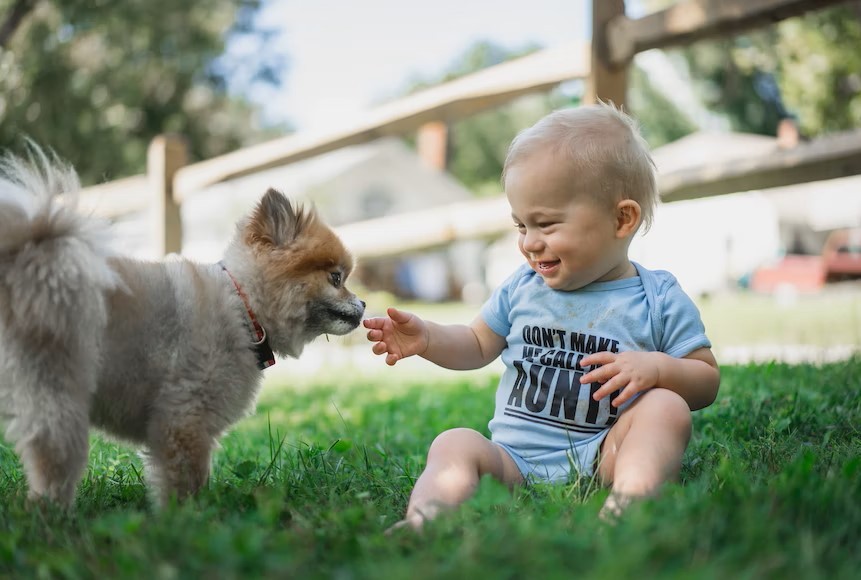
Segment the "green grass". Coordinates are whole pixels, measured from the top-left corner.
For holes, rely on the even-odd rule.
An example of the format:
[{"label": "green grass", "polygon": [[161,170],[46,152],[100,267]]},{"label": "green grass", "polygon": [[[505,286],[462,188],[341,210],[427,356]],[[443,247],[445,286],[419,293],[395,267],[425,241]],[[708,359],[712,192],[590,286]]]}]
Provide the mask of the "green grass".
[{"label": "green grass", "polygon": [[729,293],[699,300],[698,304],[709,337],[715,345],[726,346],[768,344],[812,345],[822,347],[841,345],[852,345],[861,348],[861,287],[857,283],[835,284],[826,292],[810,295],[800,295],[782,300],[769,296],[745,292]]},{"label": "green grass", "polygon": [[412,483],[422,467],[427,446],[440,430],[466,425],[486,432],[495,384],[493,376],[459,373],[421,378],[382,372],[288,386],[268,385],[257,411],[224,439],[208,488],[193,501],[155,513],[148,507],[138,459],[129,449],[94,438],[89,468],[72,512],[28,509],[24,499],[26,489],[16,457],[7,446],[0,448],[0,577],[91,578],[464,578],[856,578],[861,560],[861,359],[821,366],[774,364],[724,368],[721,393],[715,405],[695,414],[695,434],[687,454],[680,484],[669,485],[660,498],[634,506],[616,526],[603,525],[595,518],[606,491],[589,484],[533,488],[512,494],[485,480],[476,497],[463,508],[432,523],[422,537],[404,533],[389,539],[382,532],[403,513]]}]

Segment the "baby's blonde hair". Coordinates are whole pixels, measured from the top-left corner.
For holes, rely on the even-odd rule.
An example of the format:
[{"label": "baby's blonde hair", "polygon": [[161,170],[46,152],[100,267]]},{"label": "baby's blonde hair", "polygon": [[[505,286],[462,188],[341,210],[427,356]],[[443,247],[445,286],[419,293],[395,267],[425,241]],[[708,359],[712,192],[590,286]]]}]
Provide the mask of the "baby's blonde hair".
[{"label": "baby's blonde hair", "polygon": [[502,179],[503,185],[509,168],[534,154],[547,152],[557,155],[561,163],[566,163],[572,177],[572,193],[589,193],[598,201],[614,205],[627,198],[636,201],[641,208],[644,231],[651,225],[658,196],[654,163],[636,122],[629,116],[611,103],[598,104],[558,110],[551,113],[517,135],[510,145],[503,168]]}]

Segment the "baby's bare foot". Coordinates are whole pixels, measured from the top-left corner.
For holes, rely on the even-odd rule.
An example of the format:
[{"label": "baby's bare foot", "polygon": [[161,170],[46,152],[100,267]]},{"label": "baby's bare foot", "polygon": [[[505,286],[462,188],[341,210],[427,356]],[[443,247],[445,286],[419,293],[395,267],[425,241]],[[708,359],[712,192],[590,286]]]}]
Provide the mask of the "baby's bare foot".
[{"label": "baby's bare foot", "polygon": [[419,514],[413,514],[396,523],[387,529],[384,533],[386,536],[390,536],[403,530],[411,530],[420,534],[426,521],[424,517]]},{"label": "baby's bare foot", "polygon": [[636,498],[633,496],[615,492],[611,492],[608,496],[598,515],[599,519],[608,523],[614,523],[619,520],[623,513]]},{"label": "baby's bare foot", "polygon": [[423,529],[426,522],[436,517],[445,506],[437,503],[433,503],[422,507],[410,509],[404,519],[391,526],[385,531],[385,535],[390,535],[405,528],[420,533]]}]

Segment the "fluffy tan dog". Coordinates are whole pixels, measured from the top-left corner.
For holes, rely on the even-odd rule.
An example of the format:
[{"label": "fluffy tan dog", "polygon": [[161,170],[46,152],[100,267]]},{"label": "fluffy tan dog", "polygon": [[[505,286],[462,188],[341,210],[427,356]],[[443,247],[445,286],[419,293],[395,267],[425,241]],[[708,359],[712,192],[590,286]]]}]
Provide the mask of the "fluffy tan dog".
[{"label": "fluffy tan dog", "polygon": [[114,255],[106,241],[106,224],[75,211],[73,194],[79,187],[75,171],[34,148],[29,159],[6,157],[0,166],[0,411],[7,421],[6,437],[14,443],[27,475],[30,496],[70,505],[87,460],[90,426],[145,448],[148,482],[155,488],[157,501],[194,494],[208,479],[211,455],[219,436],[253,408],[263,369],[274,362],[272,352],[297,358],[307,343],[322,333],[344,335],[359,325],[365,305],[344,286],[353,261],[335,234],[312,212],[295,206],[279,192],[269,189],[250,216],[240,222],[220,264],[199,264],[187,260],[144,262]]}]

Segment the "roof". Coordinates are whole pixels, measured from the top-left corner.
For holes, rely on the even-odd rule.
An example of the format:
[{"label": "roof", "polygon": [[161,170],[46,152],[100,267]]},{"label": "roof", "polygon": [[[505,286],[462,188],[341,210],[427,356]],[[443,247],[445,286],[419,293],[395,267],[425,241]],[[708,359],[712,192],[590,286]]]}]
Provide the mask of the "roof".
[{"label": "roof", "polygon": [[209,191],[239,188],[259,194],[275,184],[289,183],[291,190],[299,191],[308,189],[328,181],[373,158],[388,150],[408,150],[408,147],[397,138],[383,138],[369,143],[347,147],[297,162],[264,170],[257,173],[216,184],[205,189]]},{"label": "roof", "polygon": [[652,157],[660,174],[703,165],[707,163],[717,163],[734,159],[765,155],[777,149],[777,138],[763,135],[725,131],[699,131],[652,150]]}]

